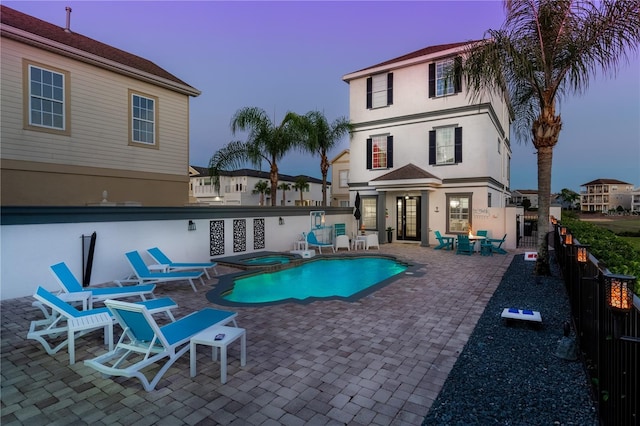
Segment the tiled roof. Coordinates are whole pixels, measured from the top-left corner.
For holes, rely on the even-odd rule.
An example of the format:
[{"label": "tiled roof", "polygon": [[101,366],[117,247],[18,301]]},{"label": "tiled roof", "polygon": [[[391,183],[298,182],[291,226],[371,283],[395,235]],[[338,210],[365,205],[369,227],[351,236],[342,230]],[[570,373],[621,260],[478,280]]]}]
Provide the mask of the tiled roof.
[{"label": "tiled roof", "polygon": [[374,181],[405,180],[416,179],[440,179],[435,176],[421,168],[411,163],[406,165],[388,173],[371,180]]},{"label": "tiled roof", "polygon": [[627,185],[631,185],[631,183],[625,182],[615,179],[600,178],[587,183],[580,185],[583,186],[587,186],[603,184],[610,184]]},{"label": "tiled roof", "polygon": [[[143,58],[74,32],[67,31],[63,28],[23,13],[0,4],[0,21],[3,26],[9,26],[66,46],[124,65],[187,87],[199,93],[199,91],[152,62]],[[3,30],[2,36],[11,36]]]},{"label": "tiled roof", "polygon": [[436,53],[459,47],[478,42],[479,41],[467,41],[454,43],[431,46],[406,54],[362,69],[352,73],[357,73],[371,69],[404,61],[425,56],[432,55]]}]

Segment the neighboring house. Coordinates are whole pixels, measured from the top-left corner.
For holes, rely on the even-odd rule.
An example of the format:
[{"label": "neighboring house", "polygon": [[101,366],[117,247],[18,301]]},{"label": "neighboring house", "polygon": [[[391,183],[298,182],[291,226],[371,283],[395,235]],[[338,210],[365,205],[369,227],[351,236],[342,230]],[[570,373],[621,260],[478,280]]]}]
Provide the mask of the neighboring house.
[{"label": "neighboring house", "polygon": [[634,190],[633,184],[614,179],[597,179],[590,182],[580,185],[585,188],[580,192],[581,200],[581,211],[586,212],[600,212],[604,213],[609,211],[618,209],[620,207],[625,210],[630,210],[632,205],[632,194]]},{"label": "neighboring house", "polygon": [[635,213],[636,214],[640,214],[640,188],[637,188],[632,192],[631,197],[632,195],[631,208],[631,212]]},{"label": "neighboring house", "polygon": [[[209,174],[209,169],[205,167],[190,166],[189,171],[190,178],[189,195],[191,203],[214,205],[236,205],[255,206],[260,204],[260,194],[253,192],[258,181],[265,181],[270,185],[270,177],[268,172],[249,169],[242,169],[229,172],[221,171],[219,191],[217,191]],[[303,206],[320,206],[322,202],[322,180],[308,176],[292,176],[279,173],[279,184],[284,183],[290,184],[291,188],[285,192],[285,203],[282,199],[282,190],[278,189],[276,196],[276,206],[300,206],[300,192],[294,189],[294,184],[299,177],[305,177],[310,189],[303,191]],[[271,195],[265,194],[264,201],[265,206],[271,206]],[[331,193],[331,185],[329,181],[327,191]]]},{"label": "neighboring house", "polygon": [[1,118],[2,150],[0,154],[2,205],[77,205],[98,204],[107,196],[110,203],[152,206],[181,206],[188,202],[189,107],[190,97],[199,96],[199,91],[150,61],[76,33],[70,28],[62,28],[1,5]]},{"label": "neighboring house", "polygon": [[520,189],[518,190],[513,190],[511,193],[511,198],[510,203],[517,205],[523,205],[524,200],[529,200],[530,204],[529,208],[538,208],[538,190],[532,190]]},{"label": "neighboring house", "polygon": [[491,207],[504,207],[510,195],[509,186],[511,152],[509,134],[512,114],[504,97],[485,94],[478,102],[471,102],[461,79],[459,66],[466,42],[429,47],[346,75],[342,79],[350,85],[350,122],[354,125],[350,146],[350,168],[349,183],[352,201],[358,192],[361,199],[362,222],[366,229],[381,232],[387,227],[393,227],[395,241],[420,241],[423,246],[435,241],[428,231],[437,230],[444,234],[465,233],[472,224],[474,216],[484,214]]},{"label": "neighboring house", "polygon": [[337,183],[332,188],[331,206],[346,207],[350,206],[349,179],[350,157],[350,153],[349,149],[345,149],[330,161],[331,167],[332,181]]}]

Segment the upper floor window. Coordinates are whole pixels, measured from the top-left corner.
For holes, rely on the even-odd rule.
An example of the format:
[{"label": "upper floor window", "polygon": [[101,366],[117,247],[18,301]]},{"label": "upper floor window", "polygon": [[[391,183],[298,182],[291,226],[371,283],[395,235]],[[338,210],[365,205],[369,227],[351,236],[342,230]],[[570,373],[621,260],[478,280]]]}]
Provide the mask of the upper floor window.
[{"label": "upper floor window", "polygon": [[339,175],[339,186],[342,188],[348,187],[348,182],[349,170],[340,170]]},{"label": "upper floor window", "polygon": [[55,70],[32,64],[26,64],[28,69],[28,87],[26,87],[28,102],[28,116],[26,119],[28,126],[40,130],[50,130],[58,133],[58,131],[68,133],[68,74],[67,72]]},{"label": "upper floor window", "polygon": [[456,164],[462,162],[462,127],[443,127],[429,131],[429,164],[433,165]]},{"label": "upper floor window", "polygon": [[131,142],[149,145],[156,145],[157,139],[157,98],[132,92],[130,92],[130,100],[131,104],[130,111]]},{"label": "upper floor window", "polygon": [[377,108],[387,106],[393,104],[393,73],[388,73],[384,74],[380,74],[367,78],[367,100],[366,98],[367,109]]},{"label": "upper floor window", "polygon": [[377,136],[367,139],[367,169],[385,169],[393,167],[393,136],[381,135],[383,136]]},{"label": "upper floor window", "polygon": [[429,98],[441,97],[461,92],[462,83],[461,74],[461,66],[462,64],[460,56],[455,58],[447,59],[429,64]]}]

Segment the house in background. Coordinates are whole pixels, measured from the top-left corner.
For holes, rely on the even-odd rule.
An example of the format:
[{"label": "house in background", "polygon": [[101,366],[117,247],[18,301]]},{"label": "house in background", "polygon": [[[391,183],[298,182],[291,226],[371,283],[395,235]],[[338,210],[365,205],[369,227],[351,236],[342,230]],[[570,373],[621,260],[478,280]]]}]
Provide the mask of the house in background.
[{"label": "house in background", "polygon": [[530,202],[529,208],[537,209],[539,204],[538,203],[538,190],[520,189],[518,190],[513,190],[511,193],[510,203],[517,205],[523,205],[524,201],[527,200]]},{"label": "house in background", "polygon": [[105,194],[110,202],[151,206],[182,206],[188,202],[189,110],[190,98],[201,94],[198,90],[148,60],[73,32],[72,28],[62,28],[1,5],[0,39],[2,90],[0,95],[1,111],[2,150],[0,154],[2,205],[56,206],[99,204]]},{"label": "house in background", "polygon": [[[258,206],[260,202],[260,193],[254,193],[255,185],[260,181],[266,181],[270,187],[270,177],[268,172],[249,169],[243,169],[221,172],[219,191],[213,184],[213,179],[209,174],[209,168],[190,165],[189,170],[190,179],[189,190],[189,204]],[[279,173],[279,185],[283,183],[289,184],[291,188],[284,193],[284,201],[282,189],[278,189],[276,196],[276,206],[320,206],[322,202],[322,180],[308,176],[292,176]],[[293,189],[297,179],[303,177],[310,187],[302,192],[303,201],[301,203],[300,191]],[[271,195],[266,194],[264,198],[264,205],[271,206]],[[331,182],[327,182],[327,192],[331,195]]]},{"label": "house in background", "polygon": [[600,212],[605,213],[609,211],[618,209],[619,207],[625,210],[630,210],[632,206],[632,194],[634,190],[633,184],[614,179],[601,178],[581,185],[584,189],[580,191],[581,201],[581,212]]},{"label": "house in background", "polygon": [[640,188],[636,188],[632,193],[631,196],[632,196],[631,205],[631,212],[635,214],[640,214]]},{"label": "house in background", "polygon": [[358,192],[361,200],[362,223],[368,231],[377,231],[380,237],[386,227],[394,228],[394,241],[419,242],[424,246],[436,241],[429,231],[438,230],[444,234],[460,234],[468,231],[476,217],[494,219],[487,209],[505,206],[510,195],[509,187],[511,150],[509,135],[512,113],[502,94],[485,94],[478,102],[471,102],[461,78],[460,69],[463,53],[469,41],[428,47],[345,75],[342,79],[349,84],[350,121],[354,127],[350,144],[350,161],[349,184],[352,202]]},{"label": "house in background", "polygon": [[346,207],[350,205],[349,181],[350,155],[349,149],[345,149],[330,161],[331,169],[332,182],[338,182],[332,189],[331,206]]}]

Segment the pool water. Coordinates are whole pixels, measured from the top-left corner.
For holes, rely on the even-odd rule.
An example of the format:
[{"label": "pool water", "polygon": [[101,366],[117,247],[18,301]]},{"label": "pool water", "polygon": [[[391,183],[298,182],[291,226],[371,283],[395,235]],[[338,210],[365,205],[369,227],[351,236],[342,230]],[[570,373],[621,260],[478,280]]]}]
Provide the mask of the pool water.
[{"label": "pool water", "polygon": [[232,302],[243,303],[261,303],[274,302],[290,299],[298,299],[340,297],[348,298],[405,271],[409,267],[391,258],[373,257],[364,257],[360,258],[332,258],[315,260],[304,263],[299,266],[274,272],[262,273],[240,278],[236,278],[232,289],[222,295],[222,299]]},{"label": "pool water", "polygon": [[256,265],[277,264],[286,264],[290,263],[291,258],[286,256],[261,256],[263,257],[249,258],[243,262],[249,265]]}]

